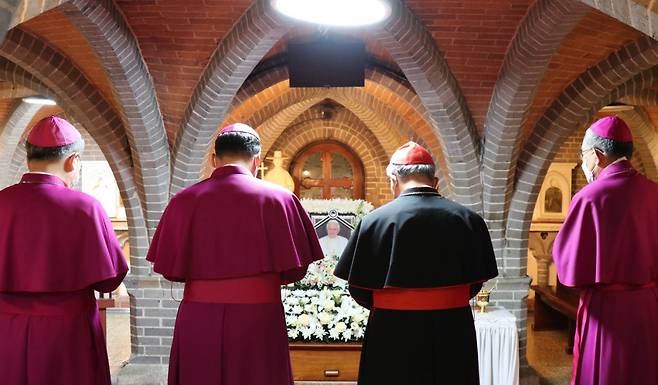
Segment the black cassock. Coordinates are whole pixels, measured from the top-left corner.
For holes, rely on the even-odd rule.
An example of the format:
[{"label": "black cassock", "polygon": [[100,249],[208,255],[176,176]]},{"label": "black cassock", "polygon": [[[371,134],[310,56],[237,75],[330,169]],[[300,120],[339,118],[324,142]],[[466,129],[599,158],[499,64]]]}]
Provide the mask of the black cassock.
[{"label": "black cassock", "polygon": [[350,293],[359,304],[372,310],[365,335],[359,373],[359,385],[479,385],[476,336],[471,310],[469,306],[444,310],[402,310],[372,309],[372,289],[382,289],[386,287],[409,288],[433,288],[471,284],[471,298],[479,291],[483,282],[497,276],[497,267],[488,229],[480,216],[466,208],[441,196],[431,187],[407,189],[398,198],[367,215],[355,229],[336,267],[335,275],[348,281]]}]

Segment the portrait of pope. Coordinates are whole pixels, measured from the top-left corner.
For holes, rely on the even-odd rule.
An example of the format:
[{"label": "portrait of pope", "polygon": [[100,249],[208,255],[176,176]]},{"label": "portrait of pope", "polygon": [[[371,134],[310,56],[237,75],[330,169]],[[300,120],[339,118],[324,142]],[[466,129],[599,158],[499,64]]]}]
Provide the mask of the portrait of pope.
[{"label": "portrait of pope", "polygon": [[327,235],[320,238],[319,241],[325,257],[330,256],[340,256],[342,253],[348,242],[347,238],[340,235],[341,229],[340,223],[337,220],[333,219],[327,222],[326,227]]}]

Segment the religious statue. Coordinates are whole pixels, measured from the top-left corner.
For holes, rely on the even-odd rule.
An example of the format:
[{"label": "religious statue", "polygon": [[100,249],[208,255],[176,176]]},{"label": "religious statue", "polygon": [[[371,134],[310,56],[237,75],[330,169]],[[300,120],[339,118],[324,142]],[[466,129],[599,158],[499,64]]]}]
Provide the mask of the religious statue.
[{"label": "religious statue", "polygon": [[282,167],[284,158],[282,152],[283,151],[276,150],[273,157],[268,157],[267,160],[272,160],[273,164],[273,168],[265,174],[264,180],[280,185],[290,191],[294,191],[295,187],[294,181],[291,175]]}]

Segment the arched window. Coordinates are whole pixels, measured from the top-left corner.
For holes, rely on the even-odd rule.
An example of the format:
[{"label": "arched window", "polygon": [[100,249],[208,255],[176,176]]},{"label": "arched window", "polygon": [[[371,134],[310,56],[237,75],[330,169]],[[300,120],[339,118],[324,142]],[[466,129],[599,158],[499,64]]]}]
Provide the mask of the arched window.
[{"label": "arched window", "polygon": [[348,199],[363,199],[363,167],[359,159],[350,149],[339,143],[331,141],[326,141],[308,146],[297,154],[291,165],[292,174],[296,185],[295,192],[300,198],[321,199],[343,198]]}]

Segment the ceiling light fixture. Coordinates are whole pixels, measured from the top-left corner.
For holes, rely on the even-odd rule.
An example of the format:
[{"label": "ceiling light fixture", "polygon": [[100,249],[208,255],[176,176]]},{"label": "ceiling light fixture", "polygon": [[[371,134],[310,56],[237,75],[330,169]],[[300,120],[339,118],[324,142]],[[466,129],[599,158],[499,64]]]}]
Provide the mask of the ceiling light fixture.
[{"label": "ceiling light fixture", "polygon": [[22,101],[26,103],[40,105],[47,105],[51,106],[56,105],[56,102],[53,100],[43,96],[28,96],[30,97],[26,97],[22,98]]},{"label": "ceiling light fixture", "polygon": [[285,15],[292,18],[316,24],[341,27],[353,27],[371,25],[382,21],[388,18],[391,13],[391,4],[386,0],[275,0],[271,0],[274,8]]}]

